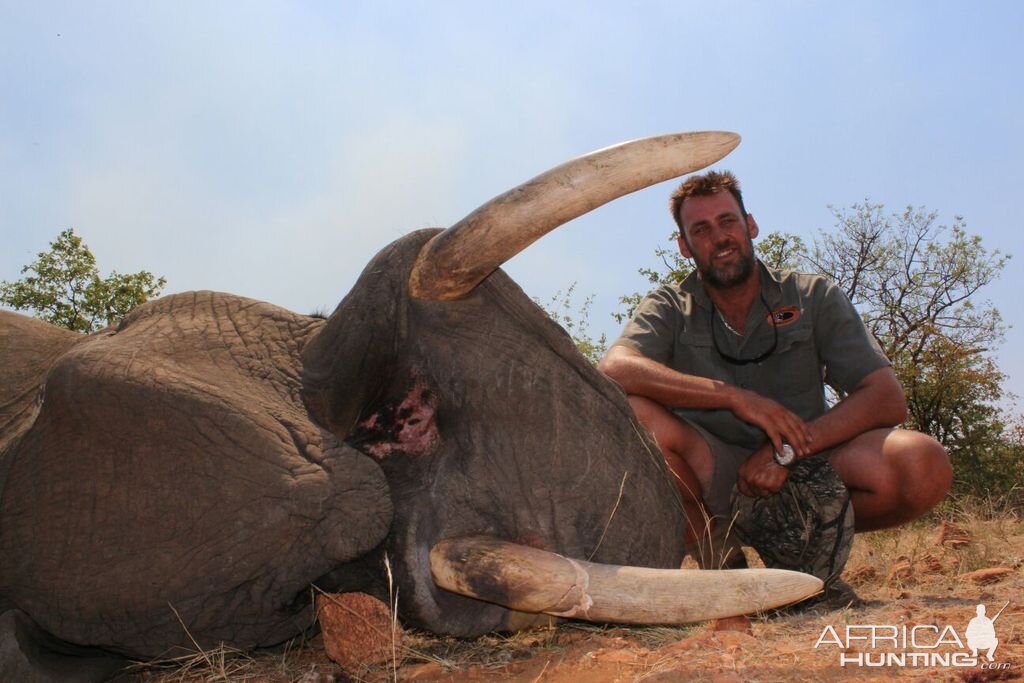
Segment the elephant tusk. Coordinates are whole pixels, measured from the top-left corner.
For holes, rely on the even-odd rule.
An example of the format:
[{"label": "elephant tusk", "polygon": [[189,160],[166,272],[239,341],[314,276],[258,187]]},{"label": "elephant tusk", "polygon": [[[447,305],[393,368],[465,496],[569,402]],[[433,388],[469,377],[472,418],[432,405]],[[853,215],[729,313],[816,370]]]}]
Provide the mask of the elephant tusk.
[{"label": "elephant tusk", "polygon": [[587,154],[552,169],[492,199],[434,238],[425,245],[411,271],[409,285],[412,297],[431,300],[454,300],[465,296],[492,272],[535,241],[557,227],[612,200],[656,183],[706,167],[728,154],[740,143],[739,135],[726,132],[693,132],[672,134],[633,140]]},{"label": "elephant tusk", "polygon": [[430,562],[434,583],[448,591],[501,605],[515,611],[546,614],[590,621],[638,624],[681,624],[758,612],[779,607],[809,597],[823,590],[823,582],[816,577],[798,572],[778,569],[748,569],[716,571],[659,569],[598,564],[564,557],[555,553],[484,536],[443,539],[430,550]]}]

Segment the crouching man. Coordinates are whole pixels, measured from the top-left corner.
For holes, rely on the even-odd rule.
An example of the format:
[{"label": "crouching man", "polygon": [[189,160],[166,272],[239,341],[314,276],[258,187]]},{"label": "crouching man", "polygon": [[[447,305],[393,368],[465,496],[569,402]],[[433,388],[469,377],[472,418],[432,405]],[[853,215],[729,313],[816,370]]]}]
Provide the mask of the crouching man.
[{"label": "crouching man", "polygon": [[[688,547],[704,567],[738,566],[737,541],[755,547],[768,565],[810,571],[835,586],[855,531],[870,531],[898,525],[925,514],[946,495],[953,475],[942,445],[922,433],[897,428],[907,416],[904,393],[890,364],[842,289],[821,276],[769,269],[754,257],[753,242],[759,226],[745,210],[738,182],[730,172],[711,172],[687,179],[672,195],[670,209],[679,229],[678,249],[695,264],[695,271],[678,285],[664,285],[647,296],[600,364],[600,369],[625,390],[639,420],[654,434],[682,495],[688,518]],[[829,408],[824,391],[826,382],[843,398]]]}]

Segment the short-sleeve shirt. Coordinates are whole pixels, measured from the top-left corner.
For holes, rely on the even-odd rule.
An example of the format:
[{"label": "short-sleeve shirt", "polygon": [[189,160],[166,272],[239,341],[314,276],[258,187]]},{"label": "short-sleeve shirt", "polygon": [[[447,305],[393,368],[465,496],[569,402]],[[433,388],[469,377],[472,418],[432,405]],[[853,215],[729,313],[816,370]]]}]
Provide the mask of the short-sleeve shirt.
[{"label": "short-sleeve shirt", "polygon": [[[826,413],[825,383],[844,394],[853,390],[866,375],[890,364],[843,290],[823,276],[770,269],[758,262],[762,297],[751,306],[742,337],[731,331],[713,308],[696,270],[678,285],[664,285],[646,296],[614,345],[622,345],[682,373],[718,380],[750,390],[777,401],[808,422]],[[729,410],[674,408],[676,414],[700,426],[726,442],[756,450],[767,438],[762,430],[741,420]],[[734,358],[756,358],[773,346],[772,318],[779,336],[775,350],[761,362],[739,365],[726,361],[715,348]]]}]

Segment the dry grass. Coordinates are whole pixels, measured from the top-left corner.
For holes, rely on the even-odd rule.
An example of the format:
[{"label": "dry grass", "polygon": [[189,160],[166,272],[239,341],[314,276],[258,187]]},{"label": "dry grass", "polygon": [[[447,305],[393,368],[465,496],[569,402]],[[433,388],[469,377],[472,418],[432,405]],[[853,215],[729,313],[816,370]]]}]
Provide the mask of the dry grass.
[{"label": "dry grass", "polygon": [[[249,681],[323,683],[328,681],[447,680],[490,678],[518,681],[669,681],[682,680],[789,681],[799,677],[810,680],[1019,680],[1024,675],[1024,522],[1011,510],[991,500],[944,509],[939,517],[892,530],[858,535],[844,576],[854,584],[867,605],[828,612],[809,611],[787,615],[763,615],[753,618],[750,633],[734,631],[714,632],[706,623],[684,627],[614,627],[571,622],[516,633],[465,640],[409,631],[400,647],[396,645],[389,663],[346,674],[324,656],[319,637],[274,654],[247,654],[223,648],[147,665],[141,672],[146,681]],[[835,649],[812,647],[826,625],[840,628],[847,624],[953,624],[961,633],[977,602],[984,602],[994,611],[1007,600],[1011,603],[999,621],[999,661],[1010,662],[1013,669],[999,671],[940,669],[867,669],[838,667]],[[993,585],[976,584],[965,578],[970,572],[991,567],[1009,567],[1017,570]],[[947,523],[946,542],[939,544],[941,523]]]},{"label": "dry grass", "polygon": [[308,642],[286,647],[279,653],[247,653],[222,645],[217,648],[195,651],[176,657],[135,664],[127,671],[144,681],[175,682],[253,681],[311,682],[322,680],[317,677],[323,668],[320,662],[322,648],[313,649]]}]

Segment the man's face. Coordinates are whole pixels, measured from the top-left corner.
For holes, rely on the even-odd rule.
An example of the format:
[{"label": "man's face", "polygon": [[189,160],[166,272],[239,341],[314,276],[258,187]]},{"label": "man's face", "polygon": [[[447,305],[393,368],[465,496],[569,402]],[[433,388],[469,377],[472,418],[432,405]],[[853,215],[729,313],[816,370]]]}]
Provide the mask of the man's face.
[{"label": "man's face", "polygon": [[684,256],[692,259],[706,284],[722,289],[734,287],[746,281],[754,271],[754,261],[752,239],[759,231],[752,216],[743,216],[737,200],[728,192],[724,191],[712,195],[691,197],[685,200],[679,213],[685,230],[678,240],[680,251]]}]

